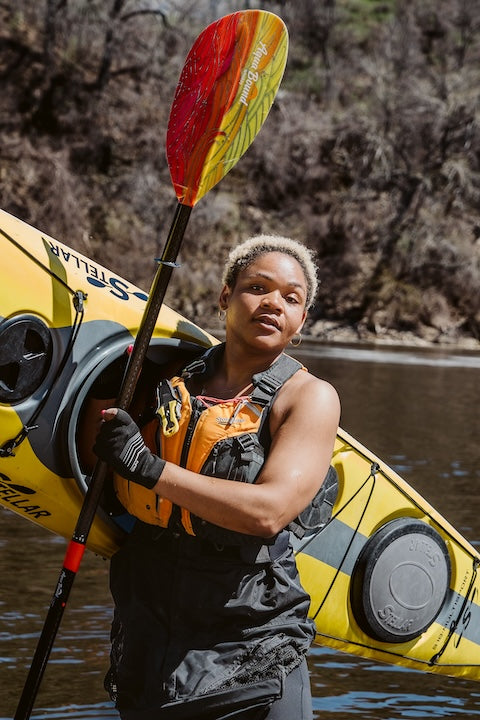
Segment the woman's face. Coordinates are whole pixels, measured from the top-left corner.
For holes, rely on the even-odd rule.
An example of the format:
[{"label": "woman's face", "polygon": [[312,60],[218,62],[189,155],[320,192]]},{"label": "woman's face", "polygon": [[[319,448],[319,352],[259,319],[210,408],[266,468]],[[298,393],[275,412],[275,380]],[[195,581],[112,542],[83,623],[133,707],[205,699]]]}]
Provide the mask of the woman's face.
[{"label": "woman's face", "polygon": [[307,285],[303,269],[296,259],[287,254],[275,251],[263,254],[239,273],[234,288],[224,287],[220,297],[220,306],[227,310],[226,321],[227,333],[233,334],[237,339],[252,344],[257,348],[263,347],[271,351],[280,352],[287,346],[293,336],[301,330],[306,316]]}]

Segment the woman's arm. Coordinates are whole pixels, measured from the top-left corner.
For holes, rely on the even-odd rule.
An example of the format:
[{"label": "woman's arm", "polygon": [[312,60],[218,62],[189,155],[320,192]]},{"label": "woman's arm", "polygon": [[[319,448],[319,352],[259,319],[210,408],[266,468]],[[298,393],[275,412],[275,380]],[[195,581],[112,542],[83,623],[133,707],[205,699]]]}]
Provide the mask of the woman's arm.
[{"label": "woman's arm", "polygon": [[[95,450],[122,475],[151,489],[157,494],[186,509],[207,521],[230,530],[263,537],[271,537],[281,530],[307,506],[321,486],[329,467],[340,414],[340,406],[337,394],[331,385],[305,373],[298,373],[281,390],[270,412],[270,426],[272,442],[268,457],[255,483],[240,483],[199,474],[158,458],[146,448],[136,426],[125,412],[118,413],[115,432],[100,433]],[[104,414],[104,419],[108,421],[116,417],[117,409],[109,409]],[[129,459],[130,467],[122,467],[122,457]],[[130,460],[135,455],[137,459],[132,464]]]},{"label": "woman's arm", "polygon": [[185,508],[207,521],[231,530],[264,537],[271,537],[293,520],[310,502],[323,482],[330,463],[340,415],[340,405],[337,393],[331,385],[308,374],[299,373],[297,381],[293,379],[284,386],[271,411],[271,423],[272,444],[267,460],[254,484],[240,483],[201,475],[167,462],[154,488],[156,493]]}]

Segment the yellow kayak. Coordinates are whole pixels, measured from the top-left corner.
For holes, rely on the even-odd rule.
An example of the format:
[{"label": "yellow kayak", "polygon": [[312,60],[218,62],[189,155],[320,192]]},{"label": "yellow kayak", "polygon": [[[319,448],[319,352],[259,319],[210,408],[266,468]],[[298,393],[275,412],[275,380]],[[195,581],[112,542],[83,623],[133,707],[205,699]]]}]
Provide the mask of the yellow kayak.
[{"label": "yellow kayak", "polygon": [[302,582],[312,597],[311,614],[316,623],[318,643],[361,656],[426,671],[480,680],[480,577],[478,573],[480,554],[430,504],[390,468],[341,428],[337,435],[332,462],[339,476],[338,492],[330,521],[318,533],[297,542],[297,560]]},{"label": "yellow kayak", "polygon": [[[88,482],[88,466],[79,449],[83,433],[90,431],[81,420],[101,378],[113,377],[139,327],[147,297],[142,290],[65,245],[0,210],[0,242],[2,261],[0,292],[0,503],[21,516],[70,540]],[[311,615],[316,621],[317,643],[366,657],[427,671],[480,680],[480,601],[479,554],[431,505],[390,468],[343,430],[339,430],[332,460],[339,477],[331,517],[321,529],[294,541],[302,583],[311,596]],[[147,363],[159,374],[183,363],[216,339],[170,309],[163,306],[150,346]],[[86,545],[93,551],[109,558],[128,529],[124,517],[99,509]]]},{"label": "yellow kayak", "polygon": [[[0,289],[0,503],[23,517],[67,538],[72,535],[86,488],[87,477],[78,454],[77,443],[83,412],[96,380],[118,362],[132,343],[145,307],[147,295],[137,287],[61,243],[0,210],[0,243],[2,262]],[[198,353],[198,346],[212,345],[213,338],[164,305],[158,320],[149,353],[155,363],[168,365],[173,359]],[[122,535],[121,528],[105,513],[99,510],[86,546],[99,554],[110,556],[117,547]]]}]

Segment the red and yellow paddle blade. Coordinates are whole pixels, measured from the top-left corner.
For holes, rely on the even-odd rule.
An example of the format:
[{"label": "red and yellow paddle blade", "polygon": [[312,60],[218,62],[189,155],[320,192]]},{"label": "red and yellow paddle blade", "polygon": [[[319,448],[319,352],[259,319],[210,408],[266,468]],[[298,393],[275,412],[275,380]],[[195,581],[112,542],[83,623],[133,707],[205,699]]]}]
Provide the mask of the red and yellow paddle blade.
[{"label": "red and yellow paddle blade", "polygon": [[277,16],[264,10],[246,10],[227,15],[207,27],[198,37],[189,53],[180,77],[170,114],[167,133],[167,158],[173,184],[179,202],[191,207],[225,176],[250,146],[266,118],[274,100],[285,69],[288,49],[288,35],[284,22]]}]

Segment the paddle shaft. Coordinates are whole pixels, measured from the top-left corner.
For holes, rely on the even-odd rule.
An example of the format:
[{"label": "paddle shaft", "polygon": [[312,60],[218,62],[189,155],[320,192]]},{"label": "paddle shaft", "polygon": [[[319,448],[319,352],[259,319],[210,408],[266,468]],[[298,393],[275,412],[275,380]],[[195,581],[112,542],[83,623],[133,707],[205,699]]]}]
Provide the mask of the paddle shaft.
[{"label": "paddle shaft", "polygon": [[[129,360],[116,404],[123,409],[128,409],[137,383],[192,208],[198,200],[226,174],[248,148],[265,120],[282,78],[288,45],[286,28],[281,20],[273,14],[259,10],[245,10],[225,16],[207,27],[196,40],[186,60],[171,109],[167,134],[167,158],[178,203],[173,221]],[[107,469],[106,463],[98,462],[95,467],[65,559],[14,720],[28,720],[86,544],[88,535],[102,495]]]},{"label": "paddle shaft", "polygon": [[192,207],[178,202],[171,227],[162,256],[159,262],[159,267],[154,278],[144,314],[137,334],[132,352],[130,356],[120,392],[117,399],[117,407],[127,410],[132,400],[137,380],[141,370],[165,295],[191,213]]},{"label": "paddle shaft", "polygon": [[[13,720],[27,720],[30,716],[70,593],[85,550],[87,540],[102,494],[108,467],[103,461],[97,461],[72,537],[68,545],[63,564],[31,665]],[[149,297],[128,363],[116,404],[123,409],[128,409],[134,393],[138,377],[140,373],[166,292],[189,219],[192,207],[178,203],[163,253],[151,289]]]}]

